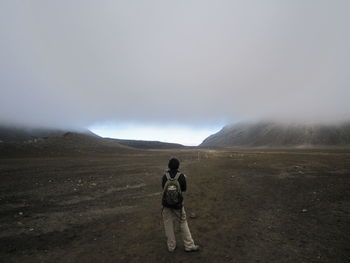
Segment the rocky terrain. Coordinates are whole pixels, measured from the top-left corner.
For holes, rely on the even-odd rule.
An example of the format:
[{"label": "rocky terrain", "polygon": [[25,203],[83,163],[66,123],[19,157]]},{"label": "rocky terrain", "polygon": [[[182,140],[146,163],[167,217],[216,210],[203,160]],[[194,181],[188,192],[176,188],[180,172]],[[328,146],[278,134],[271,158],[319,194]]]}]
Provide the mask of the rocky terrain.
[{"label": "rocky terrain", "polygon": [[[210,150],[202,149],[139,150],[88,136],[68,134],[64,137],[57,137],[12,148],[0,148],[0,262],[83,262],[235,262],[239,263],[262,262],[331,262],[340,263],[349,262],[350,224],[350,151],[346,149],[233,149]],[[182,163],[181,170],[187,174],[188,189],[185,202],[189,223],[194,239],[202,248],[199,253],[185,254],[178,232],[178,246],[173,254],[167,253],[161,217],[160,195],[161,191],[160,181],[168,160],[174,156],[178,157]]]}]

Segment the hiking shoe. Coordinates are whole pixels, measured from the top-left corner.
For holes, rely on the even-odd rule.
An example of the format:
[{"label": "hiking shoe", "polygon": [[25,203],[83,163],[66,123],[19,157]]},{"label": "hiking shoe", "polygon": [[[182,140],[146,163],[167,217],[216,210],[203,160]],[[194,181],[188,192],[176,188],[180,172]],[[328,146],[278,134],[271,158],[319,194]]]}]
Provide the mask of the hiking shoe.
[{"label": "hiking shoe", "polygon": [[192,246],[194,247],[189,248],[185,248],[185,252],[195,252],[199,251],[199,246],[197,245]]}]

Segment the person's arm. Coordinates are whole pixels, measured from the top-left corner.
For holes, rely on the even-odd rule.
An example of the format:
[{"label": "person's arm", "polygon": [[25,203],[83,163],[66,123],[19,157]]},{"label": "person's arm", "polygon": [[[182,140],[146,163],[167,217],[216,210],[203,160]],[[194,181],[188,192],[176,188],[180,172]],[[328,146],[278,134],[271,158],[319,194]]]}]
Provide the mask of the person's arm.
[{"label": "person's arm", "polygon": [[187,188],[186,177],[184,174],[181,174],[179,178],[179,182],[180,184],[181,190],[183,193],[186,192]]},{"label": "person's arm", "polygon": [[186,194],[187,186],[186,180],[186,176],[183,174],[181,174],[179,178],[179,181],[182,193],[183,199],[182,205],[184,206],[184,202]]}]

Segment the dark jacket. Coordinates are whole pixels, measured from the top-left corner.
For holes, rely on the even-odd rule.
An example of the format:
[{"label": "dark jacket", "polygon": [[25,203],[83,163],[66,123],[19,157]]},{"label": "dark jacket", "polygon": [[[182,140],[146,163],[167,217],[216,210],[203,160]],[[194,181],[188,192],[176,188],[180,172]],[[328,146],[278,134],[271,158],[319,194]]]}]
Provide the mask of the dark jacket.
[{"label": "dark jacket", "polygon": [[[180,186],[182,192],[186,192],[186,179],[185,175],[181,173],[178,179]],[[168,171],[169,173],[171,178],[174,178],[176,175],[178,171],[179,170],[170,170]],[[167,180],[167,178],[165,174],[164,174],[162,178],[162,187],[163,189],[165,184]]]}]

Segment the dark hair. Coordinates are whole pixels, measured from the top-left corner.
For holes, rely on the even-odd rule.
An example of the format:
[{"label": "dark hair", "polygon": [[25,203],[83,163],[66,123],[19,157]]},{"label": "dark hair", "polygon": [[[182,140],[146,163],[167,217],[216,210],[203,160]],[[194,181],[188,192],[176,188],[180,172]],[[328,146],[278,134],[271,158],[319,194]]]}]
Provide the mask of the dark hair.
[{"label": "dark hair", "polygon": [[169,160],[168,167],[170,170],[177,170],[179,167],[180,163],[178,159],[174,158],[173,158]]}]

